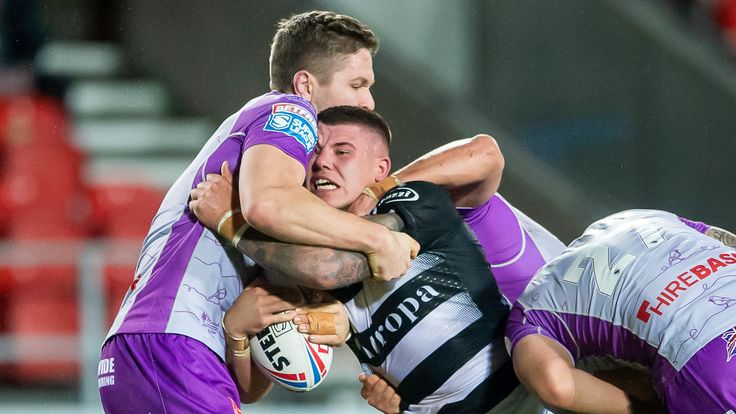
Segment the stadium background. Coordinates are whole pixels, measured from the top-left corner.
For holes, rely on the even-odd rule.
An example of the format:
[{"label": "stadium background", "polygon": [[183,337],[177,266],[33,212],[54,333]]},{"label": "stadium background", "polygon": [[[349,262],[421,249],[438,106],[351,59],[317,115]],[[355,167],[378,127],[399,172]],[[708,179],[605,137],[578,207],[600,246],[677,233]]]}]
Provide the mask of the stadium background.
[{"label": "stadium background", "polygon": [[[21,413],[53,408],[55,412],[99,412],[95,372],[100,343],[131,277],[140,243],[163,192],[185,166],[221,120],[267,89],[269,43],[277,20],[292,13],[315,9],[330,9],[355,16],[375,29],[382,43],[374,62],[377,82],[373,90],[378,109],[392,124],[395,140],[392,155],[396,167],[445,142],[483,132],[495,136],[507,159],[501,191],[511,202],[557,234],[566,243],[596,218],[626,208],[660,208],[732,229],[736,228],[732,179],[736,174],[736,59],[736,2],[731,0],[576,0],[352,1],[182,1],[0,0],[0,159],[0,413]],[[358,396],[357,368],[349,354],[341,353],[326,383],[306,396],[277,391],[247,412],[290,412],[284,404],[297,404],[305,412],[371,412]]]}]

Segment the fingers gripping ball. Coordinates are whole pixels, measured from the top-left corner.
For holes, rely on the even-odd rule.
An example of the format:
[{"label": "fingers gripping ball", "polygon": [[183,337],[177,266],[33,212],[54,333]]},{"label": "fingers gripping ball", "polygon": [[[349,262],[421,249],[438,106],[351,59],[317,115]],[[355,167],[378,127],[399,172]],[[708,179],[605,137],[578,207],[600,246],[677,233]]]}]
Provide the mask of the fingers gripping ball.
[{"label": "fingers gripping ball", "polygon": [[298,332],[295,325],[291,321],[274,324],[259,333],[251,341],[251,354],[256,365],[262,373],[274,383],[292,391],[303,392],[310,391],[323,382],[330,368],[334,351],[331,346],[312,344],[307,340],[307,336]]}]

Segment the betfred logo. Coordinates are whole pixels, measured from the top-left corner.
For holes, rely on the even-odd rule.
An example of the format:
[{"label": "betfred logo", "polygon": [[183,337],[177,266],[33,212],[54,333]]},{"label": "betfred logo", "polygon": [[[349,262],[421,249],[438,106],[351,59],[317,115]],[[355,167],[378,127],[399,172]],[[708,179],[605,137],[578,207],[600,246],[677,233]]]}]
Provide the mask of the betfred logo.
[{"label": "betfred logo", "polygon": [[679,298],[681,294],[700,282],[716,273],[721,269],[736,264],[736,253],[723,253],[715,257],[708,258],[704,263],[698,264],[692,267],[686,272],[680,274],[667,284],[663,290],[656,297],[653,302],[645,299],[641,303],[637,313],[637,319],[647,324],[653,314],[657,316],[662,316],[668,307],[672,304]]}]

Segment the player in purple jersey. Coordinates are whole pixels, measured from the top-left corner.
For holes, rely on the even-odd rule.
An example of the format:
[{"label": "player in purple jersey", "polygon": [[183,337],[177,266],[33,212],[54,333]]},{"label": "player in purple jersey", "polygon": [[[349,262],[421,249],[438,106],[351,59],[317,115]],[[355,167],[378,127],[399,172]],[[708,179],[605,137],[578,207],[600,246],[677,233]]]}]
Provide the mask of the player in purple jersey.
[{"label": "player in purple jersey", "polygon": [[[367,255],[373,275],[388,280],[405,273],[418,247],[410,237],[332,208],[303,188],[307,164],[317,142],[316,112],[334,105],[349,104],[373,109],[374,103],[369,89],[373,83],[372,56],[378,45],[374,34],[357,20],[330,12],[307,12],[282,21],[273,40],[270,61],[272,91],[254,99],[225,120],[167,194],[144,241],[133,285],[126,295],[101,352],[99,383],[103,406],[107,412],[155,412],[218,413],[231,411],[240,405],[239,393],[227,372],[233,356],[225,353],[225,339],[238,338],[272,323],[293,317],[294,313],[277,313],[295,307],[294,300],[281,300],[280,293],[262,285],[245,291],[254,301],[269,300],[269,307],[253,306],[260,313],[241,315],[238,325],[226,334],[230,321],[223,316],[243,290],[242,278],[254,263],[228,246],[228,241],[203,227],[196,219],[197,201],[188,206],[189,192],[227,161],[236,175],[242,208],[233,212],[220,223],[226,239],[237,240],[250,225],[271,236],[288,241],[353,250]],[[248,401],[259,398],[264,387],[249,387],[248,381],[241,381],[241,395]]]},{"label": "player in purple jersey", "polygon": [[[494,194],[500,180],[503,161],[493,138],[482,135],[456,143],[426,157],[399,172],[402,177],[423,177],[436,180],[449,186],[455,202],[482,212],[475,222],[477,232],[488,232],[486,247],[490,256],[497,251],[503,255],[499,261],[489,256],[492,263],[509,262],[508,257],[526,257],[520,235],[525,233],[521,227],[522,220],[516,216],[511,208]],[[368,151],[360,136],[369,134],[360,124],[352,125],[350,117],[356,115],[348,109],[334,108],[329,111],[329,123],[319,123],[320,133],[327,141],[312,161],[307,183],[310,189],[335,207],[348,209],[366,184],[375,183],[368,188],[374,197],[396,180],[383,181],[390,167],[386,144],[376,145],[377,137]],[[269,271],[271,279],[324,289],[332,289],[362,281],[368,274],[364,262],[358,255],[265,241],[250,233],[246,233],[239,246]],[[231,196],[226,180],[215,178],[192,192],[193,198],[200,199],[213,210],[208,217],[201,217],[208,226],[214,226],[222,211],[229,207]],[[494,223],[503,231],[509,226],[515,230],[510,237],[492,237]],[[547,246],[545,251],[562,250],[562,244],[553,237],[558,248]],[[537,268],[533,268],[525,277],[528,281]],[[526,249],[532,251],[537,248],[530,242]],[[541,253],[529,257],[535,260]],[[519,266],[517,270],[531,267]]]},{"label": "player in purple jersey", "polygon": [[[632,210],[615,214],[595,222],[559,256],[539,271],[513,308],[506,329],[515,367],[521,381],[550,406],[571,411],[594,413],[655,412],[657,399],[670,413],[732,413],[736,411],[736,287],[736,237],[727,231],[660,211]],[[605,369],[625,364],[647,370],[640,376],[605,375],[607,382],[575,367],[593,361],[592,369]],[[656,392],[653,405],[645,391],[652,386]]]}]

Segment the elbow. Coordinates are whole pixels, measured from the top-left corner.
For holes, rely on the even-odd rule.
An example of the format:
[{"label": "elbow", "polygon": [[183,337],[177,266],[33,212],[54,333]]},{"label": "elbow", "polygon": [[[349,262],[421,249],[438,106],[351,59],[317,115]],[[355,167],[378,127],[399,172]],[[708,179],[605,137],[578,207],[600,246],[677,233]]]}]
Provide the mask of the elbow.
[{"label": "elbow", "polygon": [[[250,390],[243,389],[238,383],[238,391],[240,398],[242,404],[252,404],[260,400],[268,394],[274,385],[268,380],[262,377],[259,371],[259,373],[255,375],[259,378],[251,384]],[[250,368],[253,370],[257,370],[253,363]]]},{"label": "elbow", "polygon": [[241,207],[242,213],[247,223],[252,227],[266,234],[273,234],[272,231],[276,224],[276,218],[278,214],[279,206],[265,198],[261,198],[248,201],[241,200]]},{"label": "elbow", "polygon": [[342,287],[337,282],[336,278],[331,278],[327,276],[316,275],[313,269],[308,271],[306,270],[299,272],[305,276],[303,276],[299,285],[312,289],[318,290],[327,291],[333,290]]},{"label": "elbow", "polygon": [[241,392],[239,393],[241,401],[241,403],[246,404],[252,404],[260,400],[267,395],[270,387],[262,391],[255,393]]},{"label": "elbow", "polygon": [[540,379],[539,383],[535,384],[534,391],[541,400],[546,404],[552,407],[563,409],[569,409],[574,402],[575,394],[575,386],[571,371],[572,369],[555,361],[542,364],[540,368]]},{"label": "elbow", "polygon": [[253,396],[247,393],[242,392],[241,391],[239,395],[242,404],[251,404],[257,402],[260,398],[260,396]]},{"label": "elbow", "polygon": [[261,399],[264,395],[253,395],[246,393],[240,393],[240,395],[241,403],[246,404],[252,404],[256,402]]},{"label": "elbow", "polygon": [[487,169],[485,172],[484,176],[494,173],[501,174],[505,166],[505,160],[496,140],[492,136],[485,134],[478,134],[473,137],[470,142],[471,150],[474,154],[478,154],[482,159],[483,165],[485,165]]}]

